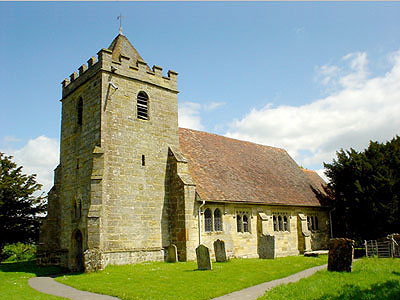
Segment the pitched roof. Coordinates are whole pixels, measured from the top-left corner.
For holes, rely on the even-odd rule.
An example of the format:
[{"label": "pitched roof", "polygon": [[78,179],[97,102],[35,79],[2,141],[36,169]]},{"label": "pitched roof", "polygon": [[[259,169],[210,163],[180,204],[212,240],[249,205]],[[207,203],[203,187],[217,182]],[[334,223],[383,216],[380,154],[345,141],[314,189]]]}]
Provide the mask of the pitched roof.
[{"label": "pitched roof", "polygon": [[113,60],[118,61],[120,55],[126,56],[130,58],[133,63],[133,65],[136,65],[137,61],[141,61],[144,62],[143,58],[140,55],[137,51],[125,36],[121,34],[119,34],[112,42],[109,47],[108,49],[112,51],[112,56]]},{"label": "pitched roof", "polygon": [[307,175],[310,180],[312,184],[313,188],[323,193],[325,193],[323,189],[324,185],[325,187],[327,183],[319,176],[317,172],[313,170],[303,169],[303,172]]},{"label": "pitched roof", "polygon": [[277,148],[229,138],[209,133],[179,127],[179,134],[180,150],[188,161],[190,173],[196,185],[196,191],[202,200],[215,201],[222,201],[282,205],[315,206],[322,206],[317,198],[311,187],[316,187],[316,183],[308,177],[284,149]]}]

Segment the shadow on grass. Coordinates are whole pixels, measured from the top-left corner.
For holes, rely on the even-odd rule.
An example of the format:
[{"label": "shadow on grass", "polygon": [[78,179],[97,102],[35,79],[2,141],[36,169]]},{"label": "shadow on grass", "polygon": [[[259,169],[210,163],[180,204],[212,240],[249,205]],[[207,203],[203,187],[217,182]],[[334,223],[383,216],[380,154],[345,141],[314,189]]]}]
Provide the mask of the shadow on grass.
[{"label": "shadow on grass", "polygon": [[394,280],[390,280],[385,282],[372,285],[370,289],[362,289],[356,286],[352,285],[346,285],[343,290],[339,296],[325,295],[317,299],[320,300],[364,300],[368,299],[373,300],[400,300],[400,281]]},{"label": "shadow on grass", "polygon": [[52,275],[54,276],[68,273],[67,270],[57,266],[37,266],[35,261],[24,261],[24,262],[2,263],[0,263],[0,272],[15,272],[32,273],[36,275],[37,276],[48,276]]}]

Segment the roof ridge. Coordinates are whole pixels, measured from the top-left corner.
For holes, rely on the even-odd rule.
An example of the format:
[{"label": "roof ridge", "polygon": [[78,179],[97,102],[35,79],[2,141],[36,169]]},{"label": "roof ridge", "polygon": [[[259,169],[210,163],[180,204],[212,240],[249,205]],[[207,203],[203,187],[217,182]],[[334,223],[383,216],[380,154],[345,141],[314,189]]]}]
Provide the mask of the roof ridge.
[{"label": "roof ridge", "polygon": [[238,142],[251,144],[263,147],[265,147],[279,150],[283,152],[287,152],[284,148],[266,145],[249,141],[243,140],[238,139],[217,134],[204,131],[187,128],[179,127],[178,129],[197,132],[209,135],[212,135],[221,138],[223,138]]}]

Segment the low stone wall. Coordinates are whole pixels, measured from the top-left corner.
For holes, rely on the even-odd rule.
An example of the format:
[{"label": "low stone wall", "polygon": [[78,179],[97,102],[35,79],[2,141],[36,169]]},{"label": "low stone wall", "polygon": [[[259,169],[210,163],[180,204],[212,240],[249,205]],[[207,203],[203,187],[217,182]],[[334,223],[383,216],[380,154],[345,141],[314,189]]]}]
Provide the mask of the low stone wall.
[{"label": "low stone wall", "polygon": [[97,271],[103,269],[108,265],[118,265],[133,264],[148,261],[165,261],[165,256],[164,249],[154,249],[132,250],[110,251],[106,252],[102,252],[98,249],[92,249],[84,251],[84,256],[85,272],[92,272]]},{"label": "low stone wall", "polygon": [[164,249],[157,249],[153,250],[144,250],[122,251],[103,252],[101,256],[102,258],[102,268],[103,268],[110,264],[117,265],[132,264],[147,261],[164,261]]},{"label": "low stone wall", "polygon": [[57,250],[55,251],[38,251],[36,258],[36,261],[37,265],[44,266],[55,265],[68,268],[68,251],[66,250]]}]

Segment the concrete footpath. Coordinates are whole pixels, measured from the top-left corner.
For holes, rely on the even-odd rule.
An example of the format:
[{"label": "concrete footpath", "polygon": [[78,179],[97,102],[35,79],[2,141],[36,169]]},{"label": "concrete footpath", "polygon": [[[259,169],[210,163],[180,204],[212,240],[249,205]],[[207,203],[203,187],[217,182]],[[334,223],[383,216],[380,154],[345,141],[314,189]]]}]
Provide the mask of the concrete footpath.
[{"label": "concrete footpath", "polygon": [[[78,290],[69,286],[60,283],[49,277],[33,277],[28,280],[29,285],[36,290],[43,293],[75,300],[120,300],[119,298]],[[312,275],[318,271],[327,268],[327,264],[321,266],[317,266],[297,273],[284,278],[279,279],[267,282],[257,285],[219,297],[212,299],[213,300],[249,300],[256,299],[264,294],[268,290],[279,285],[300,281],[298,280]]]},{"label": "concrete footpath", "polygon": [[303,278],[308,277],[319,271],[327,268],[327,264],[323,265],[317,266],[291,275],[287,277],[267,282],[257,285],[238,291],[222,296],[212,299],[213,300],[251,300],[256,299],[264,294],[266,291],[282,284],[284,284],[296,282]]},{"label": "concrete footpath", "polygon": [[61,297],[74,300],[119,300],[119,298],[114,297],[106,295],[97,294],[85,291],[81,291],[66,285],[60,283],[56,281],[50,277],[33,277],[28,280],[28,284],[34,289],[38,291],[43,293]]}]

